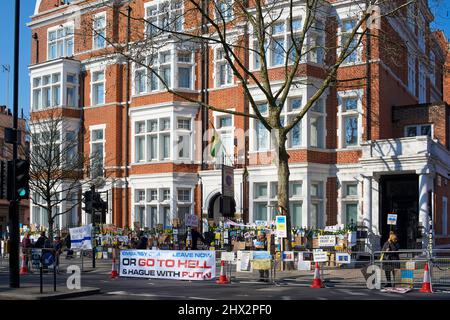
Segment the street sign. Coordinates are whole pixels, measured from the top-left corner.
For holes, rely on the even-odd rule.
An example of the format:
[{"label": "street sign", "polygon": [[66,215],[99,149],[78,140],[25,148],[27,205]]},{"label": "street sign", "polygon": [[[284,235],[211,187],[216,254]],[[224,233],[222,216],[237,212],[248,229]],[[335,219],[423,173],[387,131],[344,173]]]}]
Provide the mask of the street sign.
[{"label": "street sign", "polygon": [[389,225],[396,225],[397,223],[397,214],[388,214],[387,223]]},{"label": "street sign", "polygon": [[286,216],[276,216],[276,236],[280,238],[286,238],[287,236],[286,220]]}]

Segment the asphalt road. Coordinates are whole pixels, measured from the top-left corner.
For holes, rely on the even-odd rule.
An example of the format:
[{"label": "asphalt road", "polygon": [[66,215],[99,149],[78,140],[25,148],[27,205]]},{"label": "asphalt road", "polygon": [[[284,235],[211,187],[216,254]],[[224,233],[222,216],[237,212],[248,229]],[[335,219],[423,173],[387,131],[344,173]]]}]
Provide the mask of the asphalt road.
[{"label": "asphalt road", "polygon": [[[96,287],[101,289],[101,293],[97,295],[73,298],[77,300],[390,300],[394,299],[403,300],[417,299],[422,300],[434,299],[441,300],[450,300],[450,291],[443,291],[431,294],[421,294],[417,289],[405,294],[387,293],[360,287],[347,287],[343,285],[320,289],[311,289],[308,284],[291,281],[281,281],[275,284],[260,283],[250,279],[221,286],[213,281],[181,281],[154,279],[142,279],[126,278],[110,279],[110,271],[105,264],[99,266],[96,270],[82,273],[81,282],[81,287]],[[39,275],[35,274],[22,276],[20,281],[24,284],[31,284],[39,286]],[[8,285],[9,277],[7,266],[4,264],[0,266],[0,285],[4,286]],[[44,276],[45,291],[51,291],[53,284],[53,276],[50,272]],[[61,273],[58,277],[58,286],[65,286],[69,274]]]}]

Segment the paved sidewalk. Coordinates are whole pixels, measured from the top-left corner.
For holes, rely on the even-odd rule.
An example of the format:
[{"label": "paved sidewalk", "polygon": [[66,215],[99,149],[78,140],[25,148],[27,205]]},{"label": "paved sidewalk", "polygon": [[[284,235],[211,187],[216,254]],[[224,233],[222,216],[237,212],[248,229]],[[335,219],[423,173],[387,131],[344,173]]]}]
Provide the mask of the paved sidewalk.
[{"label": "paved sidewalk", "polygon": [[44,291],[41,295],[39,286],[22,285],[24,286],[20,288],[12,289],[8,287],[2,286],[0,288],[0,300],[40,300],[61,299],[72,298],[96,294],[101,293],[99,288],[86,287],[79,290],[70,290],[66,288],[58,287],[55,293],[51,288],[51,291],[48,287],[44,288]]}]

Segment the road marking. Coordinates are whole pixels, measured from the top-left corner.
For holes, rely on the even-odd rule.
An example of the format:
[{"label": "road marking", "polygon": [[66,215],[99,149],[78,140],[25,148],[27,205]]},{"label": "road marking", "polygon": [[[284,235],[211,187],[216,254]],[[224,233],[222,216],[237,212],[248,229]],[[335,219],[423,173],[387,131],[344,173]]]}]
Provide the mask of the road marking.
[{"label": "road marking", "polygon": [[188,299],[201,300],[216,300],[214,299],[206,298],[198,297],[188,297]]},{"label": "road marking", "polygon": [[345,289],[337,289],[337,291],[342,292],[348,295],[359,296],[367,296],[367,293],[357,292]]}]

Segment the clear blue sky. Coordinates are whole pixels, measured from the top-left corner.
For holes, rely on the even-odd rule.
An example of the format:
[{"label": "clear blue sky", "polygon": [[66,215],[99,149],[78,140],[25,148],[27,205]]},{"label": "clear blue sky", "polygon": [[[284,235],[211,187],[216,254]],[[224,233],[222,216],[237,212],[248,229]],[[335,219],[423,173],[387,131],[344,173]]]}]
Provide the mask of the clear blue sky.
[{"label": "clear blue sky", "polygon": [[[11,68],[10,78],[9,103],[7,103],[7,96],[6,92],[7,82],[7,73],[2,72],[0,67],[0,105],[7,104],[10,108],[12,104],[12,84],[14,36],[14,0],[1,0],[2,8],[0,12],[0,64],[9,64]],[[31,33],[25,24],[30,21],[29,17],[33,14],[35,5],[35,0],[21,0],[21,12],[20,53],[20,75],[19,98],[19,112],[22,107],[25,114],[29,114],[29,98],[30,94],[29,90],[28,67],[31,57]],[[434,29],[443,29],[448,39],[450,37],[450,0],[429,0],[432,11],[435,16],[436,20],[433,24]]]}]

